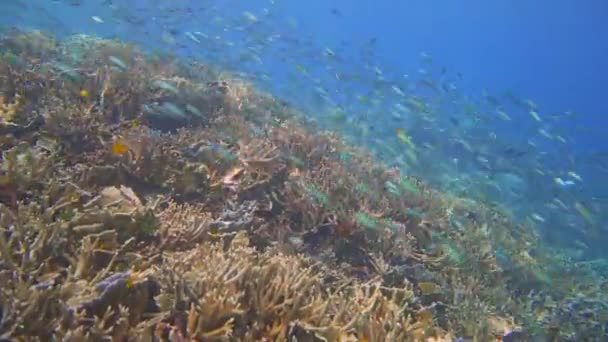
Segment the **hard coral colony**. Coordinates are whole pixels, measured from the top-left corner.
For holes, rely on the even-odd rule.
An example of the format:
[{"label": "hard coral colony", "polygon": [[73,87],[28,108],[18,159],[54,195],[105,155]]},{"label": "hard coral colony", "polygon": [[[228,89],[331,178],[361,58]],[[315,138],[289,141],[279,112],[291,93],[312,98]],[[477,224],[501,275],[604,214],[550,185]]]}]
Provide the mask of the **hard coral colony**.
[{"label": "hard coral colony", "polygon": [[[0,41],[0,48],[16,56],[20,63],[0,62],[0,103],[2,158],[0,169],[0,333],[5,340],[111,340],[182,341],[453,341],[461,337],[484,342],[525,329],[553,334],[554,338],[596,339],[603,335],[601,320],[608,316],[608,305],[590,278],[571,265],[550,261],[553,256],[543,252],[535,238],[494,208],[434,191],[419,180],[380,165],[367,152],[343,142],[340,137],[303,123],[301,114],[242,81],[219,72],[196,73],[199,64],[161,63],[131,46],[81,35],[58,42],[39,34],[12,31]],[[80,50],[80,60],[68,59],[64,51]],[[37,70],[40,58],[51,68]],[[31,41],[53,42],[32,48]],[[564,281],[550,282],[557,273]]]}]

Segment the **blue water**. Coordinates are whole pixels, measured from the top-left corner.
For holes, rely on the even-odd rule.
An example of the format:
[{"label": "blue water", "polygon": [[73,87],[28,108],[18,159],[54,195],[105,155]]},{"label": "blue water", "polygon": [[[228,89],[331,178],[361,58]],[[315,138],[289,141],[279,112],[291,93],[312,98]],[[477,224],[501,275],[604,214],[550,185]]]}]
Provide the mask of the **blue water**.
[{"label": "blue water", "polygon": [[[427,1],[363,1],[354,5],[349,1],[325,1],[289,2],[289,10],[307,32],[312,32],[330,45],[344,40],[356,43],[377,36],[377,54],[381,63],[410,73],[418,68],[418,52],[425,51],[437,58],[438,62],[465,75],[464,87],[472,94],[485,88],[498,92],[510,89],[537,102],[544,112],[574,111],[581,112],[580,125],[600,125],[605,127],[608,122],[608,102],[604,100],[604,89],[608,81],[608,42],[603,38],[608,30],[608,23],[605,19],[608,12],[608,4],[603,1],[572,2],[568,1],[474,1],[431,4]],[[577,138],[577,147],[582,150],[607,148],[608,139],[599,136],[606,131],[599,128],[594,135],[580,134]],[[343,15],[338,18],[330,13],[332,8],[338,8]]]},{"label": "blue water", "polygon": [[[398,154],[382,150],[382,145],[399,147],[394,131],[403,128],[419,146],[427,142],[441,152],[422,154],[422,166],[403,166],[409,173],[429,176],[429,182],[450,191],[455,181],[441,178],[453,172],[462,172],[473,185],[489,175],[474,164],[464,165],[462,152],[441,138],[462,138],[476,147],[484,147],[482,158],[493,157],[509,144],[533,150],[522,159],[495,159],[524,178],[524,186],[510,171],[495,179],[510,195],[498,198],[511,206],[518,220],[537,213],[552,224],[544,230],[559,230],[560,225],[577,226],[586,224],[575,210],[546,209],[547,204],[557,197],[571,208],[576,203],[581,203],[593,213],[598,230],[606,234],[608,188],[605,169],[598,167],[597,154],[608,151],[606,85],[608,81],[608,40],[603,39],[608,31],[608,4],[604,1],[484,1],[450,2],[365,0],[355,1],[167,1],[155,0],[119,1],[3,1],[2,24],[50,31],[59,37],[83,33],[133,42],[145,48],[173,53],[183,58],[203,59],[227,69],[244,72],[258,85],[302,109],[310,117],[333,129],[341,129],[357,143],[367,145],[389,164],[396,163]],[[391,86],[415,93],[429,103],[441,100],[431,132],[411,114],[400,120],[393,120],[394,105],[402,101]],[[505,122],[493,116],[497,105],[488,104],[487,95],[499,97],[508,90],[522,100],[533,100],[543,122],[537,122],[522,107],[500,100],[513,121]],[[439,95],[415,86],[422,79],[437,80],[454,86],[454,97]],[[553,179],[567,177],[568,171],[576,171],[584,180],[568,187],[557,187]],[[345,128],[329,119],[339,109],[355,124]],[[462,108],[471,102],[481,116],[490,120],[477,124]],[[539,188],[523,201],[516,193],[529,190],[532,182]],[[544,139],[539,130],[549,132],[554,138]],[[577,114],[562,119],[567,110]],[[555,139],[558,135],[567,141],[563,144]],[[93,21],[92,16],[100,18],[104,23]],[[534,170],[545,173],[541,178]]]},{"label": "blue water", "polygon": [[[210,7],[219,3],[218,8],[229,8],[236,17],[244,10],[259,13],[264,7],[274,10],[275,29],[279,34],[287,18],[297,22],[297,30],[313,35],[316,43],[327,46],[337,46],[344,41],[351,46],[359,46],[373,37],[377,38],[376,51],[379,63],[402,73],[414,72],[419,66],[418,52],[425,51],[435,57],[439,63],[466,76],[464,85],[472,94],[485,88],[497,92],[508,89],[532,99],[546,112],[571,110],[583,113],[580,124],[607,124],[608,102],[603,100],[604,86],[608,80],[608,42],[603,38],[608,30],[608,23],[604,20],[608,10],[608,4],[599,0],[577,3],[569,1],[536,2],[518,1],[470,1],[465,4],[454,2],[438,5],[419,0],[401,2],[360,0],[354,5],[349,1],[326,1],[313,0],[305,2],[277,1],[275,6],[266,1],[179,1],[179,8]],[[48,28],[63,33],[85,32],[106,36],[116,35],[122,39],[142,41],[154,47],[155,42],[137,34],[132,26],[108,21],[107,25],[99,25],[89,19],[93,15],[109,19],[113,13],[103,1],[83,1],[79,7],[66,5],[69,1],[38,1],[28,2],[47,10],[56,20],[18,13],[28,19],[21,22],[16,15],[14,21],[26,26]],[[163,6],[170,7],[170,1],[108,1],[132,13],[143,15],[151,37],[160,38],[164,28],[153,17],[163,15]],[[194,15],[185,18],[176,14],[175,25],[184,29],[214,30]],[[57,20],[62,24],[61,30],[55,25]],[[332,14],[332,9],[338,9],[339,15]],[[588,141],[595,145],[603,140]]]}]

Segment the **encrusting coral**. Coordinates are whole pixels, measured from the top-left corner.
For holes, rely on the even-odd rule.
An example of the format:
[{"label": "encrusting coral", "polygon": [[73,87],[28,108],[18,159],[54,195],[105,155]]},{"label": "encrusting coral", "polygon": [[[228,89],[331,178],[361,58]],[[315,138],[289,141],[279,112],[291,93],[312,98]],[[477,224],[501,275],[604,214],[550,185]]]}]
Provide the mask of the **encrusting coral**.
[{"label": "encrusting coral", "polygon": [[[24,340],[264,341],[451,341],[462,336],[483,342],[521,328],[536,336],[577,340],[598,338],[605,333],[608,309],[605,284],[596,282],[588,268],[569,266],[544,250],[529,228],[515,223],[497,208],[435,191],[419,180],[382,165],[364,150],[348,145],[336,133],[323,132],[303,120],[303,114],[235,77],[198,63],[185,64],[166,56],[144,54],[132,46],[81,35],[58,42],[41,34],[14,30],[0,39],[0,51],[4,57],[0,62],[0,125],[2,154],[0,176],[0,336],[7,339]],[[557,274],[563,281],[552,282]]]}]

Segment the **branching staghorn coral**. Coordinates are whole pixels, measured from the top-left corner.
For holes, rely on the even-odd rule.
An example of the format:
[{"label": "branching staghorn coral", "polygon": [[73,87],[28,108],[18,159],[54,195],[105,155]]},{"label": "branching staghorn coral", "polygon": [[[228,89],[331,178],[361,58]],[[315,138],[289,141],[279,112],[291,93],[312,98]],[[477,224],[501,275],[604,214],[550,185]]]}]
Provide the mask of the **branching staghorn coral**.
[{"label": "branching staghorn coral", "polygon": [[185,249],[206,239],[209,239],[210,232],[209,227],[211,220],[209,213],[205,212],[203,208],[199,206],[185,205],[179,205],[172,201],[168,203],[168,206],[158,214],[158,218],[160,225],[158,231],[158,235],[161,241],[160,246],[161,250],[166,248],[172,250]]},{"label": "branching staghorn coral", "polygon": [[27,143],[22,143],[2,153],[2,159],[0,163],[0,197],[7,204],[15,208],[17,200],[24,196],[26,192],[30,192],[43,183],[52,173],[52,165],[47,155],[39,149],[29,147]]},{"label": "branching staghorn coral", "polygon": [[252,86],[239,79],[231,79],[226,75],[220,74],[217,81],[213,82],[212,85],[218,88],[224,95],[224,107],[229,114],[242,111],[246,105],[248,106],[254,93],[252,90]]},{"label": "branching staghorn coral", "polygon": [[324,193],[318,190],[313,184],[309,184],[305,178],[299,178],[289,182],[286,186],[282,195],[284,197],[289,210],[293,210],[293,212],[302,216],[300,222],[304,230],[317,227],[325,221],[329,214],[326,208],[329,204],[329,200]]},{"label": "branching staghorn coral", "polygon": [[[416,310],[408,308],[413,294],[409,289],[385,288],[377,284],[355,287],[328,295],[323,289],[321,278],[312,273],[302,258],[269,253],[257,256],[255,251],[240,244],[229,247],[227,251],[222,251],[221,245],[211,245],[205,244],[189,252],[179,252],[168,257],[168,269],[159,269],[160,284],[170,290],[158,298],[165,316],[177,315],[184,317],[185,326],[177,327],[183,337],[211,340],[229,340],[233,339],[254,340],[265,338],[277,341],[287,341],[299,335],[311,334],[325,341],[346,340],[357,336],[376,341],[389,339],[404,340],[424,337],[433,323],[413,323],[406,313],[416,314]],[[216,265],[212,269],[204,265]],[[168,323],[173,326],[177,323]]]},{"label": "branching staghorn coral", "polygon": [[149,203],[149,206],[144,206],[139,199],[130,188],[122,186],[120,187],[107,187],[101,190],[99,194],[88,201],[75,207],[73,212],[70,216],[68,223],[71,230],[77,234],[89,234],[98,233],[106,229],[115,229],[119,236],[119,241],[124,241],[133,236],[143,239],[149,238],[154,235],[158,224],[156,218],[152,213],[157,203]]},{"label": "branching staghorn coral", "polygon": [[277,148],[260,139],[257,139],[245,142],[242,140],[239,144],[239,150],[237,154],[240,161],[250,173],[255,173],[262,180],[256,180],[257,183],[262,182],[270,178],[271,176],[282,168],[282,163],[280,159],[280,155],[277,152]]},{"label": "branching staghorn coral", "polygon": [[[21,207],[17,217],[1,205],[2,223],[12,222],[7,231],[3,231],[0,240],[0,249],[3,261],[0,267],[0,272],[3,285],[0,294],[2,313],[0,327],[4,337],[29,336],[43,338],[50,336],[61,337],[69,330],[81,326],[87,326],[94,315],[101,315],[119,302],[130,310],[129,319],[138,321],[142,312],[148,310],[148,300],[154,293],[154,287],[146,278],[144,273],[130,272],[102,281],[103,277],[125,261],[120,261],[116,258],[124,258],[126,250],[134,239],[130,239],[121,246],[117,244],[115,232],[108,231],[97,234],[89,234],[82,240],[80,248],[74,248],[78,242],[72,240],[66,233],[66,228],[63,222],[53,222],[52,213],[48,211],[40,213],[33,203],[26,207]],[[111,279],[124,279],[115,284]],[[38,223],[31,217],[38,217]],[[135,265],[132,257],[129,263]],[[94,274],[94,270],[100,271]]]}]

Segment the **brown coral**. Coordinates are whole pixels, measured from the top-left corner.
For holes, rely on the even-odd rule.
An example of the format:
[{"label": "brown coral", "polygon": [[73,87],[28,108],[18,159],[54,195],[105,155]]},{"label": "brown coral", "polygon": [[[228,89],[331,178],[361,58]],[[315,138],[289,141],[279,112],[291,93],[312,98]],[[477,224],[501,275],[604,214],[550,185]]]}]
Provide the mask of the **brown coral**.
[{"label": "brown coral", "polygon": [[0,95],[0,124],[5,125],[10,125],[13,120],[22,103],[21,95],[15,94],[14,98],[12,102],[7,101],[6,97],[4,95]]}]

